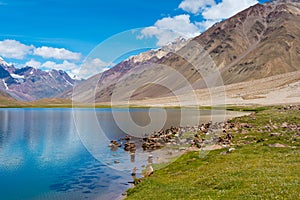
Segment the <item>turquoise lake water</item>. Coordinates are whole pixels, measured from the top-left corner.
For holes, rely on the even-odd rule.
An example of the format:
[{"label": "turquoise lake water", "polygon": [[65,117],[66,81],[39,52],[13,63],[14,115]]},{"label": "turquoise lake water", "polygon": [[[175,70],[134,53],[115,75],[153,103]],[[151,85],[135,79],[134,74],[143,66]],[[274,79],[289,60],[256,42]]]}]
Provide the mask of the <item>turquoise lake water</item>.
[{"label": "turquoise lake water", "polygon": [[[116,199],[120,197],[121,193],[131,186],[128,182],[131,181],[130,173],[133,166],[140,165],[144,162],[143,155],[137,158],[137,163],[134,163],[128,154],[121,149],[112,152],[108,147],[107,141],[114,139],[118,139],[125,134],[114,121],[111,109],[80,109],[76,110],[77,119],[74,122],[74,111],[71,109],[0,109],[0,200],[39,199]],[[136,123],[142,127],[150,123],[151,120],[147,109],[131,109],[130,114]],[[178,116],[182,115],[178,109],[167,111],[167,118],[166,127],[178,125]],[[101,131],[105,133],[105,140],[98,136],[99,131],[99,127],[94,126],[92,122],[96,117],[101,127]],[[199,111],[194,111],[190,110],[189,118],[185,119],[187,123],[192,122]],[[128,118],[123,109],[116,109],[115,114],[119,116],[124,115],[124,120]],[[156,110],[156,120],[161,120],[158,116],[163,116],[164,111]],[[203,118],[200,120],[208,121],[210,113],[202,113]],[[117,158],[121,164],[112,164]],[[77,116],[82,116],[82,123],[77,121],[81,119]]]}]

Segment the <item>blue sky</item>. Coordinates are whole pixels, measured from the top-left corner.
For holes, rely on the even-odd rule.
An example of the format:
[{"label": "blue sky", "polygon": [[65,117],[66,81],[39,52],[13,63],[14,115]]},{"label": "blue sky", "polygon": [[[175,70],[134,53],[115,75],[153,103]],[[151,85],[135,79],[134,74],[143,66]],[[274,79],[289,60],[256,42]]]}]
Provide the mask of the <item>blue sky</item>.
[{"label": "blue sky", "polygon": [[[26,0],[0,0],[0,15],[2,28],[0,34],[0,56],[8,62],[14,63],[18,67],[29,65],[44,69],[62,69],[74,75],[78,72],[82,62],[97,45],[114,35],[132,29],[141,28],[141,38],[151,39],[152,46],[158,46],[163,45],[178,36],[174,32],[182,34],[186,37],[192,37],[198,35],[216,22],[229,17],[242,10],[258,2],[257,0],[149,0],[84,0]],[[91,64],[91,75],[96,72],[107,69],[108,65],[112,65],[112,60],[106,60],[100,57]],[[126,45],[126,33],[121,37],[116,37],[122,45]],[[170,29],[172,33],[167,31],[162,29]]]}]

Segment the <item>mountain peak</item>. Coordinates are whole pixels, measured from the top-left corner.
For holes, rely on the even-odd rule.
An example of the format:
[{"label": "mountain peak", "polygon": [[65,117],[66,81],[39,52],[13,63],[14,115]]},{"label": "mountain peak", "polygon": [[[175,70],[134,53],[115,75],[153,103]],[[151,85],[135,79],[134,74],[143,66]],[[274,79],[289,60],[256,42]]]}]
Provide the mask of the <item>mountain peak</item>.
[{"label": "mountain peak", "polygon": [[130,58],[126,60],[128,61],[132,61],[135,63],[142,63],[148,61],[152,59],[160,59],[167,55],[167,54],[171,52],[175,52],[182,48],[183,46],[187,44],[188,40],[181,36],[176,38],[171,42],[170,42],[163,46],[157,49],[155,49],[138,54],[139,55],[128,57]]}]

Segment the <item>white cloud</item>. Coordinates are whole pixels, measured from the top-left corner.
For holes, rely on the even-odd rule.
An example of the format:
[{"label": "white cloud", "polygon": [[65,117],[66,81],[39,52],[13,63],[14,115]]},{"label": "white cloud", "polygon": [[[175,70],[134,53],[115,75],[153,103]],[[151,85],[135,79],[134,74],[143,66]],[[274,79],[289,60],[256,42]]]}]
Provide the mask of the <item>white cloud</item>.
[{"label": "white cloud", "polygon": [[78,78],[87,78],[99,73],[103,72],[109,69],[109,67],[113,66],[115,64],[111,63],[105,62],[98,58],[93,58],[95,59],[90,59],[85,61],[81,66],[80,72],[76,74]]},{"label": "white cloud", "polygon": [[67,71],[68,74],[71,78],[79,80],[82,79],[78,77],[78,76],[80,69],[72,69],[74,70]]},{"label": "white cloud", "polygon": [[208,20],[219,20],[228,18],[249,7],[258,3],[258,1],[256,0],[238,0],[240,1],[234,0],[223,0],[223,1],[213,6],[205,8],[203,12],[202,13],[203,17]]},{"label": "white cloud", "polygon": [[[45,46],[36,48],[32,45],[26,45],[21,43],[21,42],[14,40],[7,39],[7,40],[0,41],[0,56],[6,58],[19,59],[23,59],[28,55],[32,54],[36,56],[40,56],[44,58],[53,58],[59,60],[72,60],[77,61],[81,59],[81,53],[72,52],[63,48],[59,48],[47,47]],[[36,65],[39,63],[35,62],[30,62],[30,61],[27,63]],[[35,60],[30,60],[33,61]]]},{"label": "white cloud", "polygon": [[52,69],[68,71],[73,70],[79,67],[74,63],[72,63],[68,61],[64,60],[63,63],[57,63],[50,61],[48,61],[42,64],[41,67],[45,68],[47,70],[52,70]]},{"label": "white cloud", "polygon": [[209,19],[204,21],[198,22],[196,22],[196,24],[199,28],[201,31],[205,31],[206,30],[216,23],[221,21],[221,19],[215,20],[214,20]]},{"label": "white cloud", "polygon": [[258,3],[258,0],[223,0],[217,4],[216,5],[215,0],[185,0],[180,3],[179,8],[180,8],[187,12],[195,14],[201,14],[203,18],[203,20],[199,22],[195,22],[195,23],[201,31],[204,31],[210,27],[217,22],[219,22],[224,19],[226,19],[230,17],[247,8]]},{"label": "white cloud", "polygon": [[0,41],[0,55],[3,57],[7,58],[22,59],[28,54],[30,53],[30,51],[35,47],[33,46],[28,46],[19,42],[20,41],[12,40],[2,40],[4,41]]},{"label": "white cloud", "polygon": [[154,25],[155,26],[148,27],[144,29],[141,31],[142,35],[141,38],[146,37],[151,37],[155,36],[158,40],[157,44],[158,46],[162,46],[172,41],[176,38],[180,36],[187,38],[194,37],[200,34],[198,27],[190,21],[190,16],[185,14],[186,15],[180,15],[173,17],[169,17],[163,18],[157,21]]},{"label": "white cloud", "polygon": [[58,70],[62,70],[67,72],[71,78],[77,78],[77,74],[78,74],[80,68],[81,67],[74,63],[72,63],[66,60],[62,62],[64,63],[57,63],[50,61],[48,61],[42,64],[41,67],[42,68],[45,70],[51,70],[53,69]]},{"label": "white cloud", "polygon": [[107,63],[103,61],[98,58],[94,58],[84,62],[83,64],[79,65],[76,64],[65,60],[63,63],[58,63],[50,61],[47,61],[40,66],[46,70],[53,70],[51,69],[59,70],[63,70],[67,72],[72,78],[83,79],[85,79],[109,69],[109,67],[113,65],[113,63]]},{"label": "white cloud", "polygon": [[185,0],[180,3],[179,8],[190,13],[197,14],[204,10],[207,6],[208,7],[215,5],[215,1],[213,0]]},{"label": "white cloud", "polygon": [[44,47],[41,47],[34,49],[34,55],[40,56],[44,58],[52,58],[60,60],[76,60],[76,61],[80,60],[81,56],[81,54],[79,53],[72,52],[63,48],[57,48],[42,46]]},{"label": "white cloud", "polygon": [[156,21],[154,25],[143,29],[141,33],[140,39],[144,38],[155,37],[158,39],[157,46],[163,46],[169,42],[173,41],[180,36],[185,38],[189,38],[194,37],[198,35],[210,27],[217,22],[230,17],[247,8],[257,3],[257,0],[224,0],[216,4],[215,0],[183,0],[178,7],[187,12],[196,15],[202,15],[203,20],[196,22],[191,22],[190,15],[186,14],[176,16],[172,17],[166,17]]},{"label": "white cloud", "polygon": [[26,66],[37,68],[40,68],[41,67],[41,63],[33,59],[31,59],[31,60],[25,63],[25,67]]}]

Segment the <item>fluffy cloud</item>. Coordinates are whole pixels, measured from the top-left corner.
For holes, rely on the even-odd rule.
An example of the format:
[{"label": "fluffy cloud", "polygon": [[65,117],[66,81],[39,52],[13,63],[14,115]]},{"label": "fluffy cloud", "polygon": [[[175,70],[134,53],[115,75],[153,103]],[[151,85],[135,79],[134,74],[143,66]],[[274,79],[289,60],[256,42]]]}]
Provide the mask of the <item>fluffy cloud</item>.
[{"label": "fluffy cloud", "polygon": [[63,48],[56,48],[43,46],[35,49],[34,50],[33,54],[39,56],[43,57],[44,58],[52,58],[60,60],[73,60],[77,61],[80,60],[81,56],[81,54],[79,53],[75,53],[70,51]]},{"label": "fluffy cloud", "polygon": [[30,51],[35,47],[33,46],[28,46],[19,42],[20,41],[12,40],[2,40],[4,41],[0,41],[0,55],[3,57],[8,58],[19,59],[23,59],[26,55],[30,53]]},{"label": "fluffy cloud", "polygon": [[249,7],[259,2],[257,1],[259,0],[224,0],[216,4],[214,0],[184,0],[178,7],[190,13],[197,14],[201,14],[203,18],[203,20],[195,23],[199,28],[201,31],[205,31],[206,29],[210,27],[217,22],[219,22],[224,19],[228,18]]},{"label": "fluffy cloud", "polygon": [[140,38],[144,38],[155,37],[158,39],[157,45],[162,46],[172,41],[179,36],[183,37],[188,38],[194,37],[200,34],[200,32],[204,31],[210,27],[217,22],[230,17],[247,8],[259,2],[256,0],[224,0],[218,3],[215,2],[215,0],[183,0],[178,7],[183,10],[194,15],[201,15],[203,19],[198,22],[191,22],[190,15],[186,14],[176,16],[172,17],[166,17],[156,21],[154,25],[146,28],[142,30]]},{"label": "fluffy cloud", "polygon": [[[51,58],[59,60],[70,60],[77,61],[81,59],[81,54],[79,53],[72,52],[63,48],[59,48],[47,47],[45,46],[36,48],[32,45],[29,46],[21,43],[21,42],[15,40],[11,40],[7,39],[7,40],[0,41],[0,56],[4,57],[5,58],[20,59],[24,59],[27,55],[31,55],[40,56],[44,58]],[[30,64],[34,64],[36,65],[38,63],[29,62]]]},{"label": "fluffy cloud", "polygon": [[40,68],[41,67],[41,63],[33,59],[32,59],[24,64],[26,65],[24,66],[28,66],[36,68]]},{"label": "fluffy cloud", "polygon": [[79,67],[74,63],[72,63],[68,61],[64,60],[63,63],[57,63],[50,61],[48,61],[42,64],[41,67],[45,68],[47,70],[52,70],[52,69],[68,71],[73,70]]},{"label": "fluffy cloud", "polygon": [[214,20],[208,19],[200,22],[196,22],[196,24],[202,32],[206,30],[216,23],[221,21],[223,19]]},{"label": "fluffy cloud", "polygon": [[185,0],[180,3],[179,8],[180,8],[185,11],[195,14],[197,14],[204,10],[205,8],[210,7],[216,4],[214,0]]},{"label": "fluffy cloud", "polygon": [[89,59],[84,62],[81,66],[80,72],[76,74],[79,79],[84,78],[84,79],[92,76],[99,73],[103,72],[107,70],[112,66],[114,65],[113,63],[109,63],[105,62],[98,58],[93,58],[95,59]]},{"label": "fluffy cloud", "polygon": [[72,77],[74,77],[78,79],[85,79],[94,75],[100,73],[109,69],[109,67],[113,65],[113,63],[107,63],[98,58],[94,58],[96,59],[90,59],[86,61],[82,64],[81,65],[77,64],[67,61],[66,60],[61,63],[51,62],[53,61],[48,61],[42,64],[41,67],[42,68],[46,70],[50,70],[54,69],[59,70],[63,70],[67,72]]},{"label": "fluffy cloud", "polygon": [[162,46],[172,41],[176,38],[180,36],[187,38],[193,37],[198,35],[199,34],[200,34],[198,27],[190,21],[190,16],[185,14],[186,15],[180,15],[173,17],[167,17],[159,20],[153,25],[155,26],[148,27],[144,29],[141,31],[142,35],[141,38],[146,37],[151,37],[155,36],[158,40],[157,44],[158,46]]},{"label": "fluffy cloud", "polygon": [[256,0],[238,0],[240,1],[232,0],[224,0],[218,4],[214,5],[210,7],[205,8],[202,14],[205,19],[212,20],[219,20],[228,18],[249,7],[258,3],[258,1]]},{"label": "fluffy cloud", "polygon": [[72,63],[68,61],[64,60],[62,63],[58,63],[50,61],[48,61],[42,64],[40,67],[41,68],[44,70],[50,70],[54,69],[57,70],[61,70],[65,71],[73,78],[77,78],[77,75],[79,71],[80,67],[80,66],[74,63]]}]

